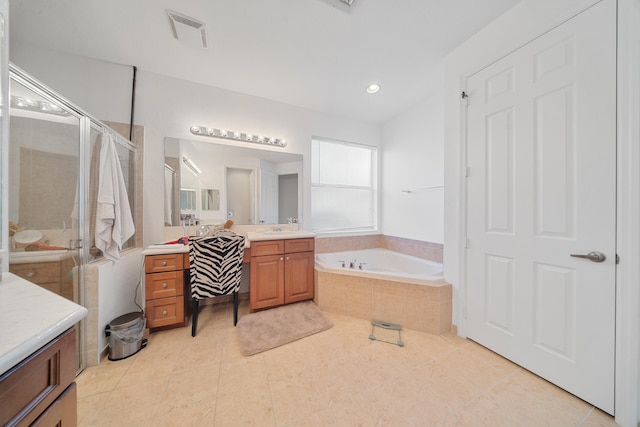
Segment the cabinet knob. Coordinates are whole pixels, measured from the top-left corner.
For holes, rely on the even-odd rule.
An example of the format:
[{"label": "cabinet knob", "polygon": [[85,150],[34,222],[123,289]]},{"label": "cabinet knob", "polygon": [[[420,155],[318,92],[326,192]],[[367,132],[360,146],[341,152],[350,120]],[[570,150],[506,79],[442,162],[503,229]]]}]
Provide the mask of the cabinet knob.
[{"label": "cabinet knob", "polygon": [[286,257],[287,262],[289,260],[291,259],[288,257]]},{"label": "cabinet knob", "polygon": [[168,283],[164,283],[161,285],[163,286],[161,287],[166,289],[168,285],[166,284]]},{"label": "cabinet knob", "polygon": [[282,257],[281,256],[280,261],[283,261],[284,258]]},{"label": "cabinet knob", "polygon": [[162,261],[161,265],[164,266],[168,265],[167,264],[167,262],[166,261]]},{"label": "cabinet knob", "polygon": [[167,310],[163,310],[162,314],[166,316],[168,313],[168,311]]},{"label": "cabinet knob", "polygon": [[34,277],[36,273],[34,271],[30,271],[25,275],[28,277]]}]

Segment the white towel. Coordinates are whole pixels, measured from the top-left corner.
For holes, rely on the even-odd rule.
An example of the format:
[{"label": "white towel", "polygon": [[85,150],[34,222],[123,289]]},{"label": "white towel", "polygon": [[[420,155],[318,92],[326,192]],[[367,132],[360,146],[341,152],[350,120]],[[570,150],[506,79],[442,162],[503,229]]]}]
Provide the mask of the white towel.
[{"label": "white towel", "polygon": [[119,251],[122,247],[123,243],[133,235],[135,231],[124,179],[117,154],[115,144],[111,135],[105,132],[102,136],[100,158],[100,166],[96,218],[95,243],[96,247],[101,250],[106,258],[113,261],[119,260]]},{"label": "white towel", "polygon": [[173,211],[172,207],[173,197],[172,199],[173,189],[173,175],[174,173],[170,170],[165,168],[165,183],[164,181],[165,188],[165,192],[164,219],[164,223],[168,226],[172,226],[172,211]]}]

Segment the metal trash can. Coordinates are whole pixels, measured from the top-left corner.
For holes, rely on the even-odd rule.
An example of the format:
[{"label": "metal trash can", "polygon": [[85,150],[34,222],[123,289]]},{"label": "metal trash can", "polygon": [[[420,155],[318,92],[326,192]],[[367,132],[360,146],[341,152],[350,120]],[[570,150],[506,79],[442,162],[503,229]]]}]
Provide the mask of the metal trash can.
[{"label": "metal trash can", "polygon": [[132,312],[116,318],[109,323],[106,327],[105,333],[109,340],[109,354],[108,359],[113,361],[123,359],[133,355],[146,346],[147,340],[143,338],[146,321],[143,312]]}]

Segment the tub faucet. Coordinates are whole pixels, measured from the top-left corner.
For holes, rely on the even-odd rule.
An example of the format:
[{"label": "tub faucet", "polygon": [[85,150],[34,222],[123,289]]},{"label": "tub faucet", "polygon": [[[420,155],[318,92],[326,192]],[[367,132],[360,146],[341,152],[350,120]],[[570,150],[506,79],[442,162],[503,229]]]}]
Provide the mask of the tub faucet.
[{"label": "tub faucet", "polygon": [[356,267],[355,268],[356,262],[357,261],[354,257],[353,261],[350,262],[350,267],[351,269],[355,269]]}]

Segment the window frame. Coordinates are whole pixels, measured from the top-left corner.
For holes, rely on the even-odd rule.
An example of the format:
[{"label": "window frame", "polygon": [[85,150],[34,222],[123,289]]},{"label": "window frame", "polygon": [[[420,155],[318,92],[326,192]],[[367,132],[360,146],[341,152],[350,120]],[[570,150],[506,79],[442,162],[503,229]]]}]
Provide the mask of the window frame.
[{"label": "window frame", "polygon": [[[311,157],[311,229],[314,233],[324,235],[337,234],[341,235],[350,234],[372,234],[379,232],[379,196],[380,187],[379,180],[380,168],[378,151],[378,147],[371,145],[313,136],[312,138]],[[314,188],[319,188],[355,190],[366,190],[371,192],[371,224],[361,225],[355,225],[350,227],[338,228],[327,228],[319,229],[314,223],[314,203],[313,198]],[[319,165],[314,158],[314,153],[316,150],[313,145],[318,144],[335,144],[369,150],[370,158],[370,168],[369,185],[352,185],[340,183],[336,184],[328,184],[315,181],[315,176],[320,176],[320,170],[316,175],[315,170]]]}]

